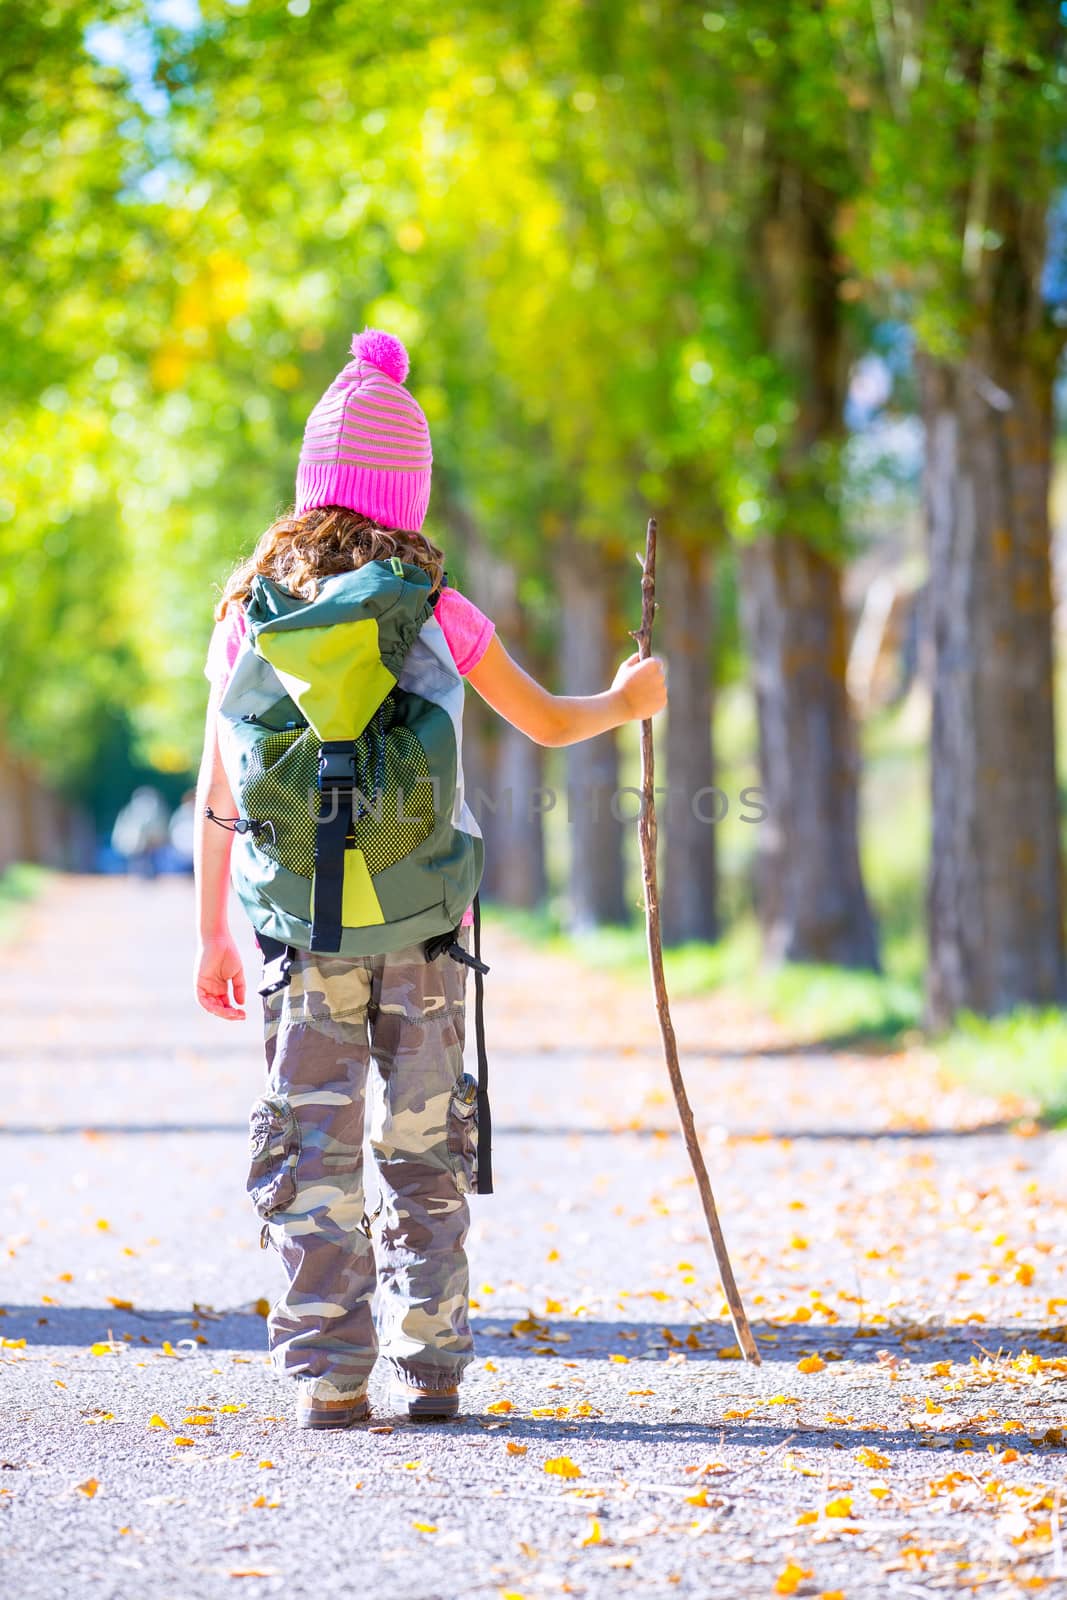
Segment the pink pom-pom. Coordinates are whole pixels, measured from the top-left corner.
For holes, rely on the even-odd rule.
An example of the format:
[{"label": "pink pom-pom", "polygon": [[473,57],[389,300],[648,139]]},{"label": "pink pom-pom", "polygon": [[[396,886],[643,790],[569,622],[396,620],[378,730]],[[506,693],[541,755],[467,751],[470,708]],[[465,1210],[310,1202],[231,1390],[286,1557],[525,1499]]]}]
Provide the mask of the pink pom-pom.
[{"label": "pink pom-pom", "polygon": [[409,358],[403,343],[396,337],[381,330],[366,328],[352,338],[351,351],[353,356],[368,362],[398,383],[403,383],[409,370]]}]

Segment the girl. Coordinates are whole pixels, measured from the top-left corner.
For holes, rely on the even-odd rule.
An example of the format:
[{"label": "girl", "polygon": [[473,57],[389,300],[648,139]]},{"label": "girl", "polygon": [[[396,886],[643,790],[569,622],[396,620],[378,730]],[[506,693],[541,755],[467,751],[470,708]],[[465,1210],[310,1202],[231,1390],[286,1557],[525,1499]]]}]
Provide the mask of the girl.
[{"label": "girl", "polygon": [[[305,1428],[343,1427],[369,1416],[367,1381],[379,1350],[391,1373],[395,1406],[408,1416],[447,1418],[458,1411],[458,1381],[472,1357],[465,1244],[469,1220],[463,1164],[447,1125],[448,1109],[463,1072],[465,965],[418,944],[380,954],[337,956],[291,948],[287,984],[263,995],[269,1092],[253,1107],[250,1193],[287,1270],[288,1287],[267,1321],[272,1361],[298,1383],[297,1420]],[[404,385],[409,361],[402,345],[387,334],[367,329],[353,341],[351,359],[309,416],[300,457],[295,507],[270,527],[224,589],[206,666],[211,688],[197,799],[196,871],[198,935],[195,982],[199,1005],[226,1021],[244,1019],[245,977],[226,919],[233,833],[209,821],[239,818],[219,745],[219,705],[237,664],[252,649],[249,598],[265,579],[290,600],[314,601],[324,580],[375,562],[425,573],[451,664],[502,717],[544,746],[567,745],[661,710],[667,697],[661,661],[628,657],[604,693],[580,697],[553,695],[510,657],[488,617],[445,582],[442,552],[420,531],[428,504],[432,460],[426,418]],[[364,1199],[362,1146],[366,1122],[380,1204],[368,1220]],[[469,908],[456,942],[466,951]],[[380,1290],[377,1328],[370,1308],[376,1286]]]}]

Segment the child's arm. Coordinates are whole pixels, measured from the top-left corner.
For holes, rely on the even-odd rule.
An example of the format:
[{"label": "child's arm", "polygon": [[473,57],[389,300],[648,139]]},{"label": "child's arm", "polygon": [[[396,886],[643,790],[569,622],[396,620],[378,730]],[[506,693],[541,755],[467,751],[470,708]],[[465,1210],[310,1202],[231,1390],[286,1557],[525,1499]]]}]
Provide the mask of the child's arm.
[{"label": "child's arm", "polygon": [[629,721],[649,718],[664,707],[667,699],[663,663],[654,656],[642,661],[636,653],[620,664],[610,689],[591,696],[563,696],[552,694],[516,664],[495,635],[476,667],[468,675],[468,681],[492,708],[536,743],[546,746],[563,746],[584,740]]},{"label": "child's arm", "polygon": [[232,834],[206,818],[205,809],[208,805],[217,816],[233,817],[237,811],[222,764],[216,732],[217,689],[212,689],[208,708],[204,747],[196,794],[196,817],[194,839],[194,863],[198,928],[198,943],[195,973],[196,998],[202,1007],[213,1014],[229,1020],[244,1020],[245,982],[240,956],[228,928],[227,912]]}]

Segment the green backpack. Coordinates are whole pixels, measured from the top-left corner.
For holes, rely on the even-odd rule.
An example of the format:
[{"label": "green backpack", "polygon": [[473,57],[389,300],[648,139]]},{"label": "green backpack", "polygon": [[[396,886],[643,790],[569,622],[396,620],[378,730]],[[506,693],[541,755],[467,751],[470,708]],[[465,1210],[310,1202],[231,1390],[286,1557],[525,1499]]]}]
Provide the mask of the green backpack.
[{"label": "green backpack", "polygon": [[259,576],[246,602],[246,634],[218,707],[221,756],[240,816],[229,821],[237,834],[232,861],[233,884],[260,938],[304,950],[354,956],[384,953],[455,931],[478,889],[484,857],[479,827],[464,799],[461,753],[463,685],[432,608],[428,575],[394,557],[326,578],[310,602]]}]

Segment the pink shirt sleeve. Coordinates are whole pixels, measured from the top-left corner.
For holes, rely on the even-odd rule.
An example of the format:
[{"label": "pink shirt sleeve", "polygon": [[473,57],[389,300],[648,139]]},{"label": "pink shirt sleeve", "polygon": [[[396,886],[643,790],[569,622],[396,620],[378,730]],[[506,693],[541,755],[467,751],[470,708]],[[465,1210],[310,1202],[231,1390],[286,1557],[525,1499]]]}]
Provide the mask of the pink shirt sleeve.
[{"label": "pink shirt sleeve", "polygon": [[441,590],[435,608],[435,616],[441,628],[460,675],[465,676],[480,662],[495,632],[495,624],[477,607],[457,590],[449,586]]},{"label": "pink shirt sleeve", "polygon": [[[495,623],[455,588],[446,587],[441,592],[434,612],[460,675],[465,677],[481,660],[495,632]],[[222,691],[231,671],[245,632],[244,611],[235,607],[216,624],[210,640],[204,675]]]},{"label": "pink shirt sleeve", "polygon": [[209,645],[205,667],[205,675],[221,692],[232,669],[245,632],[245,621],[243,609],[233,608],[215,624]]}]

